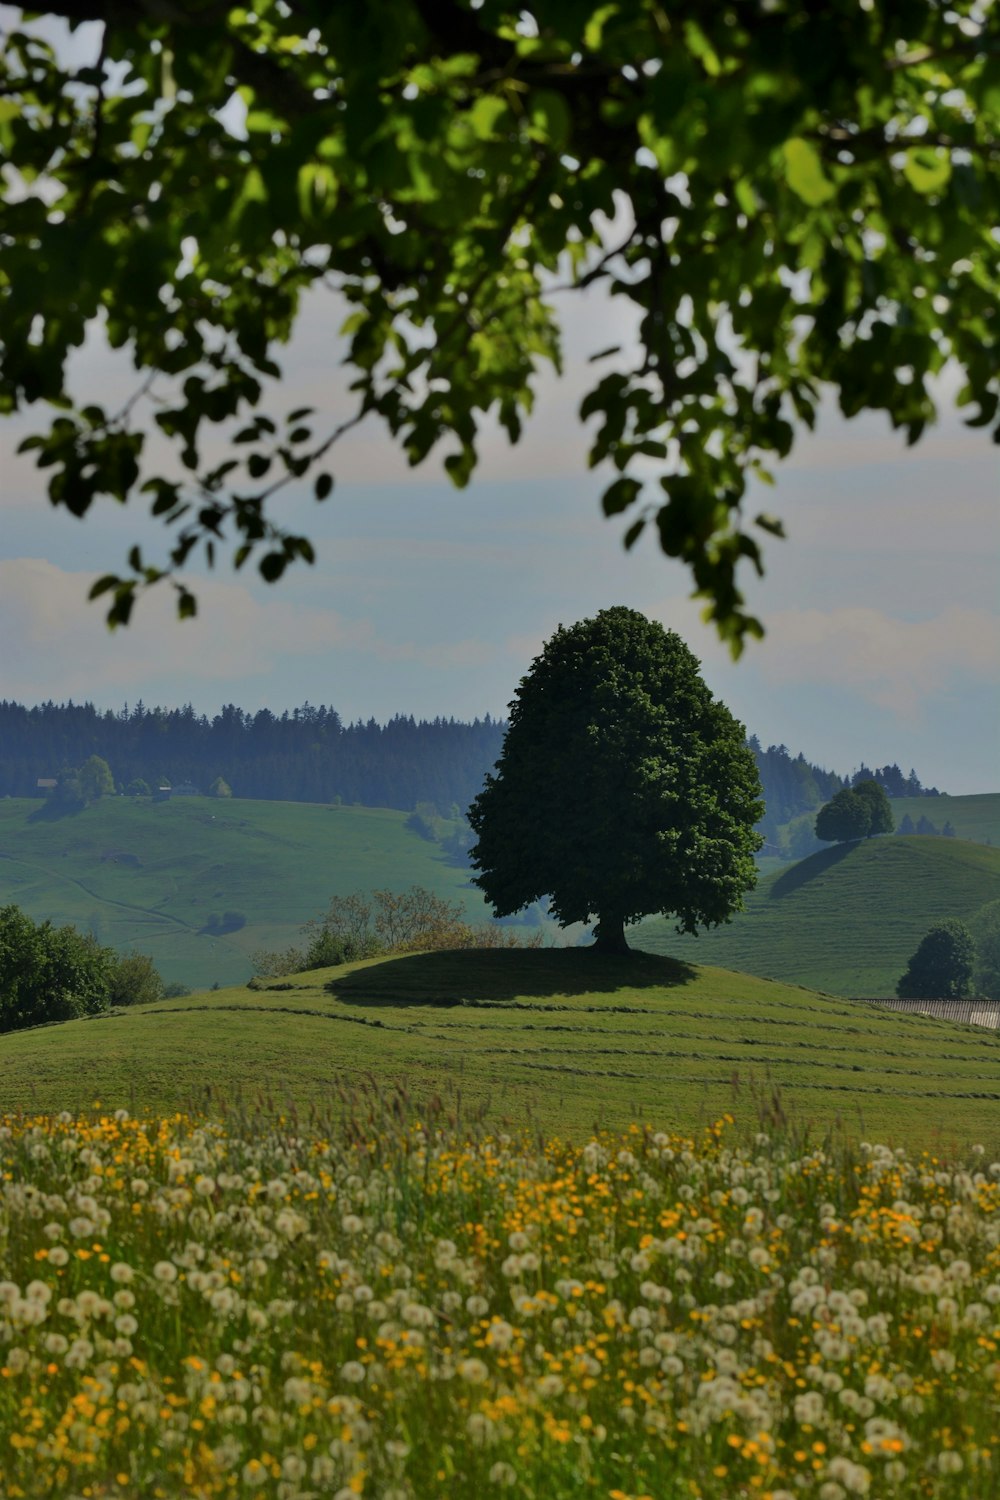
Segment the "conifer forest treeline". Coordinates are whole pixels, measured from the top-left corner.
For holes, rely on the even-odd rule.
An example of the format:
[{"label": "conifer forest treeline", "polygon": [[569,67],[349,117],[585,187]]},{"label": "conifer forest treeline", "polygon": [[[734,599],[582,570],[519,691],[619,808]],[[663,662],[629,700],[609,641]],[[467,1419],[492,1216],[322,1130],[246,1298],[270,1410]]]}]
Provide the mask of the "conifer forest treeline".
[{"label": "conifer forest treeline", "polygon": [[[343,802],[405,810],[431,802],[444,817],[465,811],[500,754],[506,722],[489,716],[469,722],[396,716],[383,725],[373,719],[346,724],[333,707],[305,705],[279,715],[263,709],[253,714],[229,704],[210,719],[191,708],[148,708],[141,702],[116,712],[73,702],[30,707],[0,701],[0,796],[36,796],[39,783],[96,755],[107,761],[117,786],[123,790],[133,783],[191,785],[205,792],[220,777],[237,797],[313,802]],[[913,771],[907,777],[894,765],[872,771],[864,765],[849,778],[821,768],[777,745],[764,749],[754,735],[749,742],[759,765],[767,811],[761,827],[766,837],[787,820],[818,807],[843,786],[863,776],[877,779],[891,796],[914,796],[926,792]]]}]

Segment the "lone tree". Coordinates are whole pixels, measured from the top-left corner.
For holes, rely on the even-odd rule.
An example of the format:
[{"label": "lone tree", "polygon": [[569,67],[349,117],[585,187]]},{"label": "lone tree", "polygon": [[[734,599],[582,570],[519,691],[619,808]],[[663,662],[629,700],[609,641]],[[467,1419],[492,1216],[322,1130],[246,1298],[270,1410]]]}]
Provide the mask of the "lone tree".
[{"label": "lone tree", "polygon": [[898,982],[896,992],[899,997],[909,999],[966,998],[971,994],[976,957],[975,943],[968,926],[963,921],[948,919],[930,929],[911,958],[907,969]]},{"label": "lone tree", "polygon": [[[972,425],[997,428],[996,311],[1000,281],[993,228],[1000,212],[996,21],[982,0],[804,4],[690,0],[383,0],[370,6],[315,0],[257,0],[250,6],[183,0],[56,0],[9,27],[0,56],[0,413],[41,408],[26,446],[49,477],[50,501],[81,517],[101,495],[150,507],[167,528],[162,555],[128,546],[126,571],[96,581],[115,621],[126,621],[136,593],[192,559],[229,551],[238,567],[252,555],[267,581],[313,553],[308,538],[289,529],[274,493],[310,481],[318,500],[330,494],[338,439],[363,419],[381,423],[415,465],[437,448],[455,484],[469,482],[484,421],[519,439],[541,368],[560,365],[560,318],[587,321],[566,299],[597,285],[627,303],[638,334],[595,371],[580,416],[592,424],[590,463],[613,462],[602,501],[606,516],[628,515],[627,546],[646,528],[684,565],[733,649],[761,628],[747,608],[740,575],[782,525],[752,503],[754,477],[782,460],[815,419],[824,388],[848,418],[874,408],[916,443],[942,398],[933,378],[948,362],[958,403]],[[331,291],[348,317],[329,364],[350,366],[344,395],[316,380],[325,411],[273,409],[280,347]],[[87,338],[127,351],[137,370],[131,398],[116,406],[73,388],[72,355]],[[179,610],[194,612],[192,592],[178,581]]]},{"label": "lone tree", "polygon": [[704,684],[695,658],[678,636],[631,609],[617,606],[554,634],[521,682],[510,708],[510,720],[499,763],[470,808],[469,820],[478,839],[470,853],[476,880],[499,916],[509,915],[546,896],[561,925],[597,919],[594,947],[605,952],[628,952],[624,927],[653,912],[676,916],[680,932],[726,922],[755,882],[754,852],[762,843],[753,826],[763,813],[759,775],[742,726]]},{"label": "lone tree", "polygon": [[894,832],[895,822],[890,801],[883,787],[875,779],[867,779],[859,782],[853,788],[855,795],[864,800],[869,810],[869,824],[866,836],[870,837],[880,834]]},{"label": "lone tree", "polygon": [[856,790],[844,788],[819,810],[815,823],[815,833],[817,838],[825,842],[848,842],[866,837],[870,833],[872,816],[870,803],[866,797],[859,795]]}]

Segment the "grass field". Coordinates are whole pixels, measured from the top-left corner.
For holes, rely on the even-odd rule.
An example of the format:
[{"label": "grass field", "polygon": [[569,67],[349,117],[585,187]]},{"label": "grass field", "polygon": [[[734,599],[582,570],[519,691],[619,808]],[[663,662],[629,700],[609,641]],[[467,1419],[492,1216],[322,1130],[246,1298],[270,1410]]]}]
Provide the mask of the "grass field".
[{"label": "grass field", "polygon": [[[324,909],[331,895],[388,886],[399,891],[417,883],[462,906],[470,919],[483,920],[488,914],[480,896],[467,885],[468,873],[449,864],[436,846],[405,828],[406,814],[389,810],[259,801],[183,798],[160,804],[116,797],[54,822],[37,817],[43,803],[27,800],[0,800],[0,904],[15,903],[36,920],[47,918],[93,931],[100,941],[120,949],[134,946],[151,955],[165,979],[197,987],[244,982],[252,974],[248,954],[256,948],[284,948],[298,939],[300,925]],[[248,918],[244,928],[219,936],[203,931],[210,914],[239,911]]]},{"label": "grass field", "polygon": [[639,1119],[659,1128],[690,1129],[732,1107],[744,1124],[756,1120],[756,1094],[767,1100],[775,1088],[798,1120],[824,1127],[838,1120],[856,1137],[936,1144],[943,1150],[975,1140],[1000,1149],[1000,1037],[992,1032],[825,997],[791,986],[647,955],[611,960],[580,949],[414,955],[296,976],[265,990],[229,989],[121,1012],[109,1017],[0,1036],[0,1110],[74,1110],[94,1105],[166,1112],[185,1107],[217,1109],[240,1096],[248,1108],[268,1096],[276,1106],[330,1105],[340,1090],[401,1083],[418,1099],[461,1093],[466,1109],[490,1101],[491,1118],[579,1136],[596,1125],[620,1129]]},{"label": "grass field", "polygon": [[1000,792],[955,797],[893,799],[892,808],[897,826],[908,813],[914,825],[925,815],[939,830],[950,820],[959,839],[1000,846]]},{"label": "grass field", "polygon": [[1000,850],[958,839],[912,836],[883,838],[831,847],[764,879],[747,900],[747,911],[725,926],[692,938],[679,936],[663,919],[650,919],[641,924],[630,941],[641,948],[793,982],[843,996],[890,996],[920,940],[933,923],[945,917],[969,918],[981,904],[1000,896]]}]

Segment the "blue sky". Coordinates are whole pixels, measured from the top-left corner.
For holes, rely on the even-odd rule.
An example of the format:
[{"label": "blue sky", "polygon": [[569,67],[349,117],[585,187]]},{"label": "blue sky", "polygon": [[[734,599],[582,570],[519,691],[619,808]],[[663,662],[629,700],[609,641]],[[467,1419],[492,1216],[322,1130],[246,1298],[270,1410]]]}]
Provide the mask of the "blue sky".
[{"label": "blue sky", "polygon": [[[789,541],[767,541],[767,578],[750,592],[769,634],[734,665],[690,600],[687,574],[644,539],[631,555],[621,549],[622,522],[601,520],[598,503],[603,477],[586,470],[587,439],[575,412],[592,373],[586,354],[630,335],[618,308],[593,296],[584,304],[564,298],[566,377],[542,376],[535,415],[518,449],[493,431],[484,435],[481,469],[466,492],[456,492],[442,475],[439,455],[412,472],[378,426],[359,428],[336,452],[337,489],[323,507],[289,491],[281,512],[315,538],[320,558],[270,589],[249,573],[196,578],[201,610],[197,622],[173,623],[167,591],[140,604],[134,625],[111,636],[85,595],[95,574],[121,566],[129,543],[143,539],[155,559],[158,530],[135,508],[102,501],[83,523],[48,506],[42,476],[13,450],[32,425],[31,414],[0,424],[0,696],[30,703],[71,697],[118,709],[124,702],[186,703],[210,713],[226,702],[278,711],[306,700],[333,704],[345,718],[502,714],[520,678],[550,631],[614,604],[628,603],[680,631],[701,660],[710,685],[765,743],[780,743],[838,771],[895,760],[952,793],[989,791],[1000,785],[1000,488],[996,447],[951,412],[911,451],[879,415],[846,422],[827,409],[815,434],[803,433],[761,504],[785,519]],[[332,296],[315,298],[287,355],[277,411],[308,403],[332,426],[350,411],[338,365],[340,308]],[[135,375],[94,337],[74,363],[74,384],[111,406],[134,387]]]}]

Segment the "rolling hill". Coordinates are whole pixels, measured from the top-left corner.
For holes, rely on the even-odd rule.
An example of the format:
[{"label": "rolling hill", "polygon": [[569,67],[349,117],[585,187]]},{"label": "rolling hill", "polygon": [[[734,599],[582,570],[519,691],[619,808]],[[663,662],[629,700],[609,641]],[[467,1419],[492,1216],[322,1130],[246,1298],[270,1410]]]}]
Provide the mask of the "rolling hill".
[{"label": "rolling hill", "polygon": [[889,996],[921,938],[935,921],[948,917],[969,918],[982,903],[1000,897],[1000,849],[950,838],[888,836],[857,843],[836,845],[764,878],[747,900],[747,909],[729,924],[695,937],[678,935],[664,919],[648,919],[630,933],[630,941],[639,948],[791,982],[841,996]]},{"label": "rolling hill", "polygon": [[891,804],[897,827],[908,814],[915,826],[924,815],[940,830],[950,820],[959,839],[1000,846],[1000,792],[962,796],[943,795],[933,798],[922,797],[891,800]]},{"label": "rolling hill", "polygon": [[757,1129],[758,1104],[769,1105],[775,1088],[796,1120],[820,1129],[839,1121],[853,1135],[923,1144],[948,1151],[977,1139],[993,1152],[1000,1144],[1000,1036],[990,1031],[818,995],[799,988],[649,955],[604,958],[586,950],[421,953],[273,980],[263,989],[233,988],[0,1037],[0,1111],[127,1107],[132,1110],[256,1108],[337,1111],[344,1091],[403,1083],[417,1103],[438,1093],[467,1109],[489,1101],[491,1120],[578,1136],[596,1126],[623,1128],[633,1121],[692,1129],[731,1108],[744,1128]]},{"label": "rolling hill", "polygon": [[[298,939],[301,925],[324,910],[330,896],[386,886],[401,890],[417,883],[462,906],[469,919],[484,920],[489,914],[479,894],[468,886],[468,872],[449,864],[439,847],[407,829],[405,813],[381,809],[194,797],[158,803],[132,798],[108,798],[76,814],[47,819],[44,804],[26,799],[0,800],[0,904],[15,903],[36,920],[46,918],[92,931],[101,942],[122,949],[134,947],[150,954],[165,979],[197,987],[244,982],[252,972],[248,956],[256,948],[284,948]],[[229,911],[247,918],[245,926],[227,932],[209,931],[209,919]]]}]

